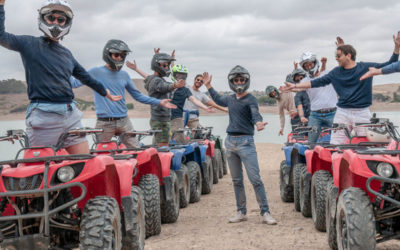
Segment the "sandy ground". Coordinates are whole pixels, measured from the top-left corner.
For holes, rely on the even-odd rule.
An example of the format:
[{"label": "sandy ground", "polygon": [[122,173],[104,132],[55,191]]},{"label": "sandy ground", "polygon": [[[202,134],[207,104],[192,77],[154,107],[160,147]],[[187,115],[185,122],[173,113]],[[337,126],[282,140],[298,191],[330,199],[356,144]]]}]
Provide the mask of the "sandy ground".
[{"label": "sandy ground", "polygon": [[[231,179],[228,173],[218,184],[214,185],[211,194],[202,196],[200,202],[191,204],[187,208],[181,209],[178,221],[173,224],[163,224],[161,234],[150,238],[146,240],[146,249],[298,249],[329,249],[325,234],[314,229],[312,219],[304,217],[294,210],[293,203],[285,203],[281,201],[279,193],[279,164],[284,158],[280,145],[260,143],[257,148],[262,178],[265,186],[272,215],[277,219],[278,225],[272,226],[260,223],[259,210],[252,187],[246,176],[245,182],[247,198],[248,221],[231,225],[227,222],[229,217],[236,213],[234,195]],[[378,249],[400,249],[400,242],[394,241],[378,244]]]}]

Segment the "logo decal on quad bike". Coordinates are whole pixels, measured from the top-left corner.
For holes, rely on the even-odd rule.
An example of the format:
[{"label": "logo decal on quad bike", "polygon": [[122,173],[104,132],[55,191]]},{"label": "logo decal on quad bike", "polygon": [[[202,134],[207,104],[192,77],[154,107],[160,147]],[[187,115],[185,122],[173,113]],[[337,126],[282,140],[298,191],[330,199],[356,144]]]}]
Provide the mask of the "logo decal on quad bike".
[{"label": "logo decal on quad bike", "polygon": [[40,155],[40,151],[35,151],[34,153],[33,151],[33,156],[36,157],[38,157]]}]

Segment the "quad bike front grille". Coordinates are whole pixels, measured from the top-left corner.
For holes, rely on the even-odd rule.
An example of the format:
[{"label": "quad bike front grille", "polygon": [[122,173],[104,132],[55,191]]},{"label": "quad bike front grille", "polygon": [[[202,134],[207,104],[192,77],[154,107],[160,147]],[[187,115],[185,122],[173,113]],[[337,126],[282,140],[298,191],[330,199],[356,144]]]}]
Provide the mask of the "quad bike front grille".
[{"label": "quad bike front grille", "polygon": [[38,189],[40,186],[42,182],[43,178],[43,174],[38,174],[33,176],[22,178],[7,177],[3,177],[3,180],[5,188],[9,191],[14,191],[31,190]]}]

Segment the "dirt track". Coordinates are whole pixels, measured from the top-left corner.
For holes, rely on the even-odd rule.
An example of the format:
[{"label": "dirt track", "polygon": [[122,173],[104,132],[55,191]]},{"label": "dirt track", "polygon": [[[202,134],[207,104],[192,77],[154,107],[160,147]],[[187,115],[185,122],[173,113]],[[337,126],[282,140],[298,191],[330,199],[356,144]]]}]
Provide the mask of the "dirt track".
[{"label": "dirt track", "polygon": [[[229,173],[219,183],[214,186],[211,194],[202,196],[199,203],[191,204],[186,209],[181,209],[178,221],[173,224],[163,224],[161,234],[150,238],[146,240],[146,249],[297,249],[329,249],[325,233],[318,232],[314,227],[311,219],[302,217],[302,215],[294,210],[293,203],[285,203],[281,201],[279,194],[279,163],[284,159],[280,144],[257,144],[257,149],[261,171],[261,176],[264,182],[272,215],[278,220],[278,225],[271,226],[260,223],[259,210],[252,187],[246,176],[245,182],[247,198],[248,221],[236,224],[227,224],[227,219],[236,212],[233,188]],[[390,241],[379,245],[377,249],[400,249],[400,242]]]}]

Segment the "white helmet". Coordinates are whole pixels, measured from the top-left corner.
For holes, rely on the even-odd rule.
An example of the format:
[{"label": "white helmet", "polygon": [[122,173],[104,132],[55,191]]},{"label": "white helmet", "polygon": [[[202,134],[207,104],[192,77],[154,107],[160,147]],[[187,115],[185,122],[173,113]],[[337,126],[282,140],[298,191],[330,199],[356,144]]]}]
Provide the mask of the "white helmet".
[{"label": "white helmet", "polygon": [[[309,51],[307,51],[302,54],[300,58],[300,65],[312,78],[316,74],[319,68],[319,61],[317,60],[316,55]],[[314,63],[314,67],[312,68],[313,69],[307,70],[304,68],[304,64],[308,62],[312,62]]]},{"label": "white helmet", "polygon": [[[39,23],[39,29],[51,38],[60,39],[64,37],[64,36],[68,34],[72,24],[73,14],[71,7],[65,0],[46,0],[42,5],[39,11],[39,15],[38,19]],[[54,12],[58,12],[64,14],[66,18],[66,23],[62,26],[58,24],[48,24],[45,19],[46,15]]]},{"label": "white helmet", "polygon": [[366,128],[366,132],[367,138],[370,142],[389,142],[391,141],[391,137],[387,131],[386,128]]}]

